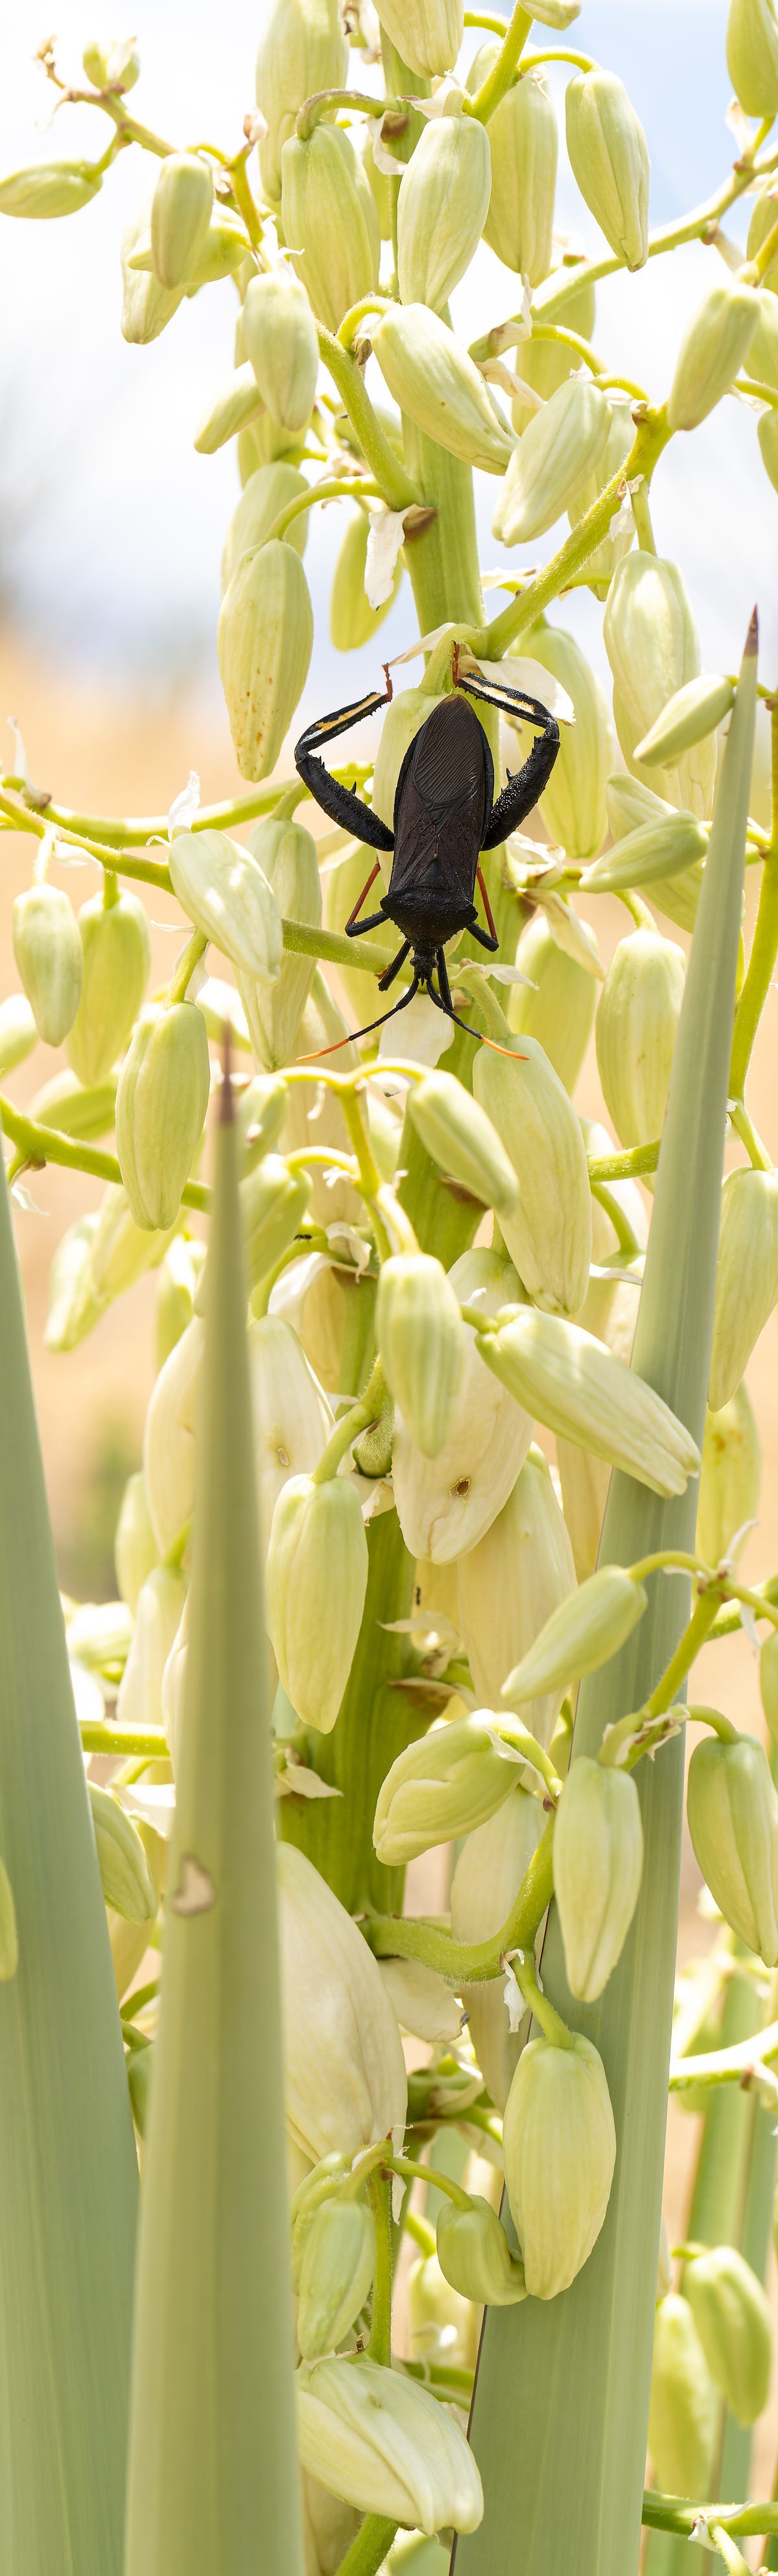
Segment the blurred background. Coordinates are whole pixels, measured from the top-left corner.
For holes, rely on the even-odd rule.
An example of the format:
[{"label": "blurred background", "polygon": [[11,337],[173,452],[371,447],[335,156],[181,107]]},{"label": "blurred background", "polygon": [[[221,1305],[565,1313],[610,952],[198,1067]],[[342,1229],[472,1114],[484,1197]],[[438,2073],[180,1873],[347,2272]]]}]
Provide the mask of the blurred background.
[{"label": "blurred background", "polygon": [[[128,347],[120,336],[120,238],[153,173],[135,148],[122,153],[97,200],[68,222],[0,221],[0,294],[5,362],[0,400],[0,767],[16,765],[9,717],[20,726],[32,780],[77,810],[164,815],[194,768],[206,803],[240,790],[219,682],[215,646],[221,543],[239,492],[233,448],[202,458],[191,443],[199,419],[231,367],[236,298],[230,280],[198,294],[151,347]],[[100,1197],[100,1185],[49,1168],[31,1182],[32,1207],[16,1216],[48,1481],[63,1587],[85,1599],[113,1591],[112,1538],[123,1480],[139,1462],[143,1417],[153,1375],[154,1280],[143,1280],[69,1357],[48,1355],[41,1342],[51,1258],[65,1226]],[[703,668],[735,669],[755,597],[762,624],[762,676],[778,681],[778,500],[759,465],[755,417],[746,403],[728,399],[692,438],[676,437],[657,471],[651,502],[659,551],[680,561],[699,628]],[[724,55],[724,0],[587,0],[572,39],[622,75],[648,135],[652,158],[652,224],[670,223],[718,187],[738,146],[725,122],[730,95]],[[265,13],[261,0],[231,0],[217,13],[203,0],[128,0],[127,21],[62,0],[55,30],[60,71],[78,82],[83,43],[136,34],[142,69],[132,111],[181,146],[207,141],[235,150],[254,95],[254,56]],[[598,287],[597,347],[659,399],[667,391],[683,326],[708,281],[716,254],[697,245]],[[85,107],[60,109],[33,52],[50,28],[27,5],[4,13],[0,31],[0,172],[48,155],[97,157],[108,141],[107,121]],[[375,646],[343,658],[330,646],[327,599],[344,504],[311,513],[307,562],[317,634],[301,719],[376,685],[381,660],[411,642],[416,628],[407,580]],[[753,1582],[778,1565],[778,1324],[773,1317],[748,1374],[765,1452],[762,1512],[744,1561]],[[453,300],[453,320],[466,339],[516,309],[516,283],[485,249]],[[743,1635],[720,1646],[699,1687],[747,1724],[759,1722],[755,1659]],[[774,1152],[777,1148],[778,1005],[771,994],[755,1059],[751,1111]],[[29,880],[33,843],[1,836],[0,994],[16,988],[9,929],[11,898]],[[577,247],[599,256],[603,243],[576,194],[564,157],[563,68],[550,78],[562,126],[558,222]],[[579,590],[556,610],[606,679],[599,604]],[[695,2123],[674,2113],[667,2219],[678,2228]],[[154,984],[170,974],[180,916],[171,898],[153,898]],[[505,561],[489,532],[495,487],[478,476],[482,565]],[[605,962],[626,925],[618,905],[590,906]],[[708,1942],[696,1919],[696,1873],[689,1863],[681,1936],[685,1954]],[[20,1102],[57,1066],[37,1053],[12,1081]],[[97,868],[59,876],[77,906],[96,890]],[[593,1047],[578,1098],[590,1115],[602,1115]],[[745,246],[748,200],[727,221],[731,238]],[[761,2493],[773,2470],[766,2451],[754,2471]]]}]

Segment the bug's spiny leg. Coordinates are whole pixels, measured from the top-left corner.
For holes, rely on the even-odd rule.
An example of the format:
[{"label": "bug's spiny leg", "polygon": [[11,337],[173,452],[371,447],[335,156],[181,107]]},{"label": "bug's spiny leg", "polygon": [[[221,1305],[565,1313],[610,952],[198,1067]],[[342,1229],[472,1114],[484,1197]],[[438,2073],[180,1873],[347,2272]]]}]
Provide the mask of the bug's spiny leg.
[{"label": "bug's spiny leg", "polygon": [[476,872],[476,878],[482,899],[492,946],[496,950],[499,945],[499,940],[496,931],[488,893],[481,866],[479,861]]},{"label": "bug's spiny leg", "polygon": [[368,893],[377,876],[380,872],[380,860],[377,859],[344,927],[346,935],[350,933]]},{"label": "bug's spiny leg", "polygon": [[[453,1003],[444,951],[442,946],[437,949],[436,957],[439,991],[443,1006],[449,1016],[454,1017]],[[431,977],[429,988],[432,992]]]},{"label": "bug's spiny leg", "polygon": [[389,967],[384,970],[378,980],[378,989],[381,993],[388,989],[405,962],[410,952],[411,942],[407,939],[403,944]]},{"label": "bug's spiny leg", "polygon": [[548,783],[559,748],[559,735],[555,720],[549,718],[547,731],[537,738],[527,760],[519,771],[509,776],[508,782],[495,802],[482,843],[482,850],[488,850],[498,845],[522,822],[538,801]]}]

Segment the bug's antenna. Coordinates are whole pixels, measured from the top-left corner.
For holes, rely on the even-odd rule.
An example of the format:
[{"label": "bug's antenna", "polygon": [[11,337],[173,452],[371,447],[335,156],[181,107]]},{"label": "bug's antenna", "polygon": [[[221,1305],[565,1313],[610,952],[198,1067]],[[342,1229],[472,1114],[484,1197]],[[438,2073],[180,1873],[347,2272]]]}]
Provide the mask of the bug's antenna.
[{"label": "bug's antenna", "polygon": [[419,978],[415,975],[412,983],[396,1004],[374,1021],[356,1032],[348,1032],[344,1038],[325,1048],[299,1058],[299,1063],[307,1063],[317,1061],[333,1052],[337,1051],[347,1043],[355,1043],[363,1036],[371,1033],[407,1006],[419,988]]}]

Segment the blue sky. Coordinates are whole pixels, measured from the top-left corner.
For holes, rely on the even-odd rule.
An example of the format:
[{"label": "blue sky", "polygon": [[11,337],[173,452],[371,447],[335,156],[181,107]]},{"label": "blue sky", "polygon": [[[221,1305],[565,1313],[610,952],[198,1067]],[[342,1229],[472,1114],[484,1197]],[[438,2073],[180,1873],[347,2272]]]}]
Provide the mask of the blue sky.
[{"label": "blue sky", "polygon": [[[218,690],[214,641],[221,542],[237,491],[232,451],[208,460],[195,455],[191,441],[198,418],[232,362],[234,293],[228,282],[185,304],[164,336],[149,349],[126,348],[119,334],[119,245],[123,224],[146,185],[141,158],[134,150],[121,157],[98,201],[66,223],[0,222],[0,297],[4,319],[4,389],[0,396],[0,574],[7,561],[21,615],[54,652],[134,683],[158,682],[164,668],[193,677],[209,696]],[[704,663],[729,665],[738,651],[755,593],[759,591],[767,646],[778,663],[778,504],[759,463],[753,415],[730,400],[693,437],[676,439],[656,475],[656,541],[684,568],[701,631]],[[621,74],[646,127],[652,156],[652,221],[664,222],[690,208],[721,182],[735,147],[724,122],[729,93],[724,53],[725,5],[716,0],[587,0],[571,40]],[[236,140],[253,94],[253,59],[264,10],[232,0],[216,14],[210,0],[129,0],[127,28],[136,28],[144,72],[136,94],[138,114],[180,142]],[[716,254],[696,246],[599,290],[596,342],[613,364],[638,372],[656,396],[666,392],[683,324],[713,273]],[[51,93],[29,58],[39,31],[28,7],[5,13],[0,39],[0,166],[44,155],[99,151],[104,122],[86,109],[63,111],[45,131]],[[333,658],[327,635],[326,599],[337,526],[333,511],[316,514],[307,559],[317,616],[317,644],[304,706],[321,706],[342,687],[372,684],[377,653]],[[484,251],[454,300],[454,318],[466,336],[515,307],[515,281]],[[126,32],[120,20],[63,0],[58,19],[62,68],[77,78],[83,40]],[[602,244],[562,162],[557,220],[593,252]],[[563,614],[601,661],[600,615],[586,593],[575,593]],[[407,586],[382,633],[382,649],[398,650],[414,632]],[[489,530],[495,484],[479,477],[483,563],[500,560]],[[729,229],[742,241],[748,214],[740,208]],[[553,94],[562,112],[565,74],[553,74]]]}]

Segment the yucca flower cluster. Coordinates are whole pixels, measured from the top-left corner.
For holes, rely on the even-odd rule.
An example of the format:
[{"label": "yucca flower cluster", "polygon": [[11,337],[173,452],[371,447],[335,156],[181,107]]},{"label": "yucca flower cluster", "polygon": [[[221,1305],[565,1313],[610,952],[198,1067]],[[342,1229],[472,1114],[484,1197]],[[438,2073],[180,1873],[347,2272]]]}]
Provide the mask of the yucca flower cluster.
[{"label": "yucca flower cluster", "polygon": [[[744,1373],[778,1298],[778,1178],[745,1100],[752,1049],[778,956],[778,718],[754,623],[726,673],[705,671],[683,569],[658,552],[664,450],[732,392],[755,409],[762,465],[778,489],[778,13],[774,0],[730,0],[726,58],[739,103],[738,159],[710,205],[652,237],[648,140],[620,79],[573,45],[580,0],[543,0],[499,23],[441,0],[273,0],[258,48],[256,99],[235,152],[158,136],[136,117],[134,46],[86,47],[82,82],[65,82],[52,40],[40,61],[60,97],[89,103],[112,129],[102,159],[42,163],[0,179],[2,214],[61,219],[94,200],[119,149],[142,153],[146,192],[121,246],[124,338],[140,348],[173,326],[182,299],[221,286],[234,363],[194,429],[202,456],[233,446],[237,497],[224,544],[217,658],[242,788],[211,810],[190,787],[143,827],[67,811],[14,774],[0,784],[0,818],[32,839],[33,877],[12,908],[18,989],[0,1005],[0,1104],[12,1197],[26,1168],[53,1161],[103,1180],[99,1209],[75,1218],[53,1261],[46,1344],[64,1359],[149,1269],[158,1273],[157,1373],[116,1536],[117,1603],[58,1603],[5,1198],[0,1229],[0,1593],[9,1684],[0,1717],[0,2322],[6,2364],[7,2576],[430,2576],[454,2541],[457,2575],[636,2576],[643,2518],[656,2575],[691,2538],[742,2570],[739,2536],[778,2550],[778,2507],[747,2507],[749,2430],[767,2402],[772,1976],[778,1962],[778,1583],[742,1585],[737,1556],[758,1504],[761,1452]],[[391,923],[357,934],[375,815],[392,831],[404,767],[424,723],[458,691],[482,722],[496,779],[527,760],[533,730],[467,689],[523,689],[559,723],[560,747],[533,821],[481,860],[499,948],[489,961],[467,929],[446,944],[454,1017],[418,993],[394,1033],[372,1034]],[[402,594],[422,678],[389,692],[379,738],[334,772],[352,820],[326,831],[285,747],[318,649],[303,557],[311,510],[338,503],[332,648],[363,647]],[[614,372],[595,342],[597,280],[705,239],[716,272],[661,382],[647,388]],[[744,1621],[759,1649],[765,1740],[696,1701],[687,1826],[719,1929],[709,1958],[682,1982],[670,2061],[687,1684],[699,1651]],[[701,2153],[676,2284],[659,2239],[668,2074],[701,2116]],[[548,68],[562,63],[569,165],[607,251],[592,261],[563,248],[554,226],[558,133]],[[465,348],[449,304],[485,239],[520,310]],[[486,618],[472,472],[491,475],[508,605]],[[153,990],[142,886],[177,899],[183,943],[165,990]],[[555,603],[578,581],[601,602],[611,702]],[[406,1909],[407,1865],[454,1846],[445,1915]],[[773,825],[750,815],[756,701],[772,724]],[[76,847],[103,875],[78,915],[49,872]],[[6,1084],[38,1045],[67,1051],[23,1111]],[[606,965],[588,898],[618,898],[623,931]],[[608,1128],[587,1115],[581,1084],[592,1034]],[[744,863],[761,881],[747,963],[742,948]],[[745,257],[720,228],[742,194],[751,208]]]}]

